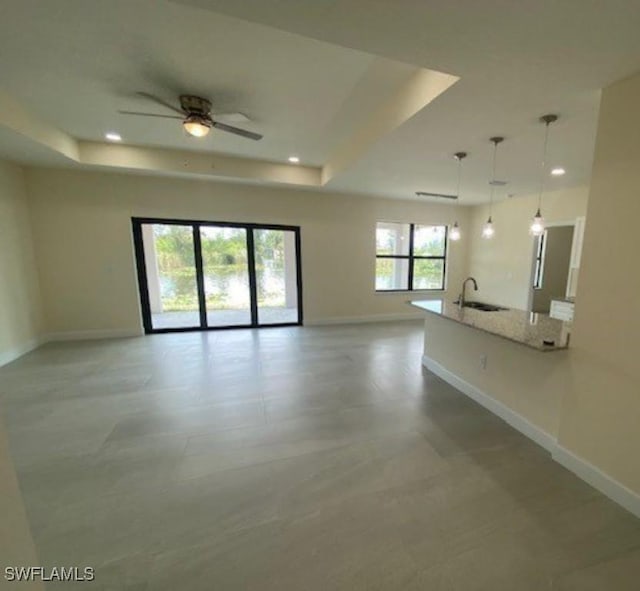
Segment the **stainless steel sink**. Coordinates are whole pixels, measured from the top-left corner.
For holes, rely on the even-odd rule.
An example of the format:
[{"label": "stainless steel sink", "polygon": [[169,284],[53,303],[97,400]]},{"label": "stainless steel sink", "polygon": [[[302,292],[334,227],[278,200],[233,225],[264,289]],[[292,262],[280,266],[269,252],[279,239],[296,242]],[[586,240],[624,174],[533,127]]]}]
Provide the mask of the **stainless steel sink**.
[{"label": "stainless steel sink", "polygon": [[[480,311],[491,312],[501,311],[508,310],[508,308],[503,307],[486,303],[473,301],[464,302],[463,307],[475,309]],[[459,306],[459,300],[453,303]]]}]

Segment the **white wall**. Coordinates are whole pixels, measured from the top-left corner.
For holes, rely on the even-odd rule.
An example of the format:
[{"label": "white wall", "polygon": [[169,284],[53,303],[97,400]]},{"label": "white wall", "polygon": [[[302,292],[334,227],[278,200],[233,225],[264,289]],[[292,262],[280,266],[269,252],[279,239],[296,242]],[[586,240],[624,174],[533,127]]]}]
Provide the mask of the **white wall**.
[{"label": "white wall", "polygon": [[[303,305],[306,323],[336,322],[375,317],[388,318],[414,314],[405,304],[412,294],[376,294],[374,290],[374,241],[376,220],[450,224],[458,218],[464,238],[450,245],[446,298],[457,298],[462,279],[470,273],[479,280],[478,298],[517,308],[528,307],[533,240],[526,231],[535,205],[535,197],[514,199],[496,204],[493,215],[497,232],[492,242],[480,239],[480,230],[488,213],[485,206],[469,208],[413,201],[368,198],[284,188],[270,188],[205,181],[126,174],[34,168],[27,171],[31,213],[45,309],[46,332],[56,335],[80,336],[141,334],[141,321],[131,234],[130,217],[138,216],[299,225],[302,229]],[[587,188],[581,188],[548,194],[545,198],[545,214],[550,222],[569,220],[586,213]]]},{"label": "white wall", "polygon": [[[528,196],[509,199],[494,204],[492,215],[496,234],[490,241],[481,237],[481,230],[489,215],[489,207],[485,205],[473,207],[471,213],[469,243],[469,274],[478,279],[479,291],[474,295],[477,299],[519,309],[528,309],[531,286],[531,272],[535,239],[529,235],[528,228],[537,207],[537,196]],[[572,222],[578,217],[586,215],[588,196],[588,186],[551,192],[545,194],[543,204],[543,213],[547,223]]]},{"label": "white wall", "polygon": [[[377,220],[439,224],[450,224],[457,218],[464,232],[467,226],[467,209],[445,204],[427,204],[416,201],[368,198],[282,188],[272,188],[127,174],[29,168],[27,175],[34,232],[44,302],[47,331],[53,333],[140,334],[141,324],[130,220],[132,216],[301,225],[304,322],[327,322],[372,317],[399,317],[416,313],[405,304],[411,294],[376,294],[374,288],[375,262],[375,225]],[[449,269],[450,298],[456,294],[467,267],[466,246],[463,241],[451,244]]]},{"label": "white wall", "polygon": [[638,360],[638,340],[640,333],[640,266],[637,259],[640,249],[640,233],[638,229],[640,209],[640,74],[604,89],[602,97],[581,268],[577,297],[572,345],[572,387],[564,396],[559,440],[565,447],[640,494],[640,364]]},{"label": "white wall", "polygon": [[40,296],[32,239],[24,175],[22,169],[8,162],[0,161],[0,366],[8,362],[37,345],[42,327],[42,316]]},{"label": "white wall", "polygon": [[[36,345],[40,337],[41,323],[41,306],[31,236],[23,172],[19,167],[0,160],[0,365],[7,363]],[[9,452],[1,409],[0,410],[0,580],[3,588],[42,589],[42,583],[7,583],[4,578],[4,567],[9,566],[38,566],[37,559],[15,473]]]}]

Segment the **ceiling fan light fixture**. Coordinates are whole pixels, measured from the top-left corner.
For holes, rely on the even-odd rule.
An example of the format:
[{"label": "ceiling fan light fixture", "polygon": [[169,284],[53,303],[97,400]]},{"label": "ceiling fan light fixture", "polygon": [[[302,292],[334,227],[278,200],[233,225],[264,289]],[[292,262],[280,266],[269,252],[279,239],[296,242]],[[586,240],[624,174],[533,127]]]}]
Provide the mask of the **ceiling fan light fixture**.
[{"label": "ceiling fan light fixture", "polygon": [[217,119],[212,118],[211,111],[212,103],[207,99],[193,95],[179,95],[180,107],[176,106],[147,92],[137,92],[138,95],[157,104],[171,111],[176,114],[145,113],[147,112],[119,110],[119,114],[138,116],[173,119],[181,120],[184,129],[191,136],[199,138],[205,137],[213,127],[220,131],[233,134],[238,136],[256,141],[262,139],[262,134],[233,126],[218,119],[245,121],[249,120],[247,116],[241,113],[220,113],[212,115]]},{"label": "ceiling fan light fixture", "polygon": [[190,115],[183,121],[183,126],[186,132],[190,135],[197,138],[205,137],[210,132],[211,124],[207,119],[197,115]]}]

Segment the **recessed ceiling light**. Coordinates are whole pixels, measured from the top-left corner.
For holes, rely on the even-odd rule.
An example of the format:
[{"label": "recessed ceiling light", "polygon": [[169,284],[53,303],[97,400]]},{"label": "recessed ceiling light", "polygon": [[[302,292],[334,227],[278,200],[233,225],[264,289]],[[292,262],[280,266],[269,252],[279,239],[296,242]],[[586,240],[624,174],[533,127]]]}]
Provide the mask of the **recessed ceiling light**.
[{"label": "recessed ceiling light", "polygon": [[122,137],[118,133],[114,132],[109,132],[105,134],[105,139],[109,141],[116,142],[122,141]]},{"label": "recessed ceiling light", "polygon": [[556,167],[551,170],[551,175],[556,176],[561,176],[565,174],[566,172],[564,168],[560,167]]},{"label": "recessed ceiling light", "polygon": [[292,163],[296,164],[300,162],[300,158],[296,156],[290,156],[288,159],[289,162]]}]

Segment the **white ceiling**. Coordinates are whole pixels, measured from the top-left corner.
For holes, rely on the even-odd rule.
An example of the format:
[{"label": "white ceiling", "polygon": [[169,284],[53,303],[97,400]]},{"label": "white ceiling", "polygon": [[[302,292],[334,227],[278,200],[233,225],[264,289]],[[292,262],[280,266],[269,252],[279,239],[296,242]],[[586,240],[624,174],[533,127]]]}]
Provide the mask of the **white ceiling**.
[{"label": "white ceiling", "polygon": [[[370,92],[364,96],[360,92],[358,113],[372,108],[392,89],[415,71],[415,67],[228,17],[203,12],[170,3],[150,0],[110,0],[106,2],[88,2],[84,0],[58,0],[44,3],[40,0],[3,0],[3,11],[12,18],[0,21],[0,79],[4,91],[21,101],[35,114],[78,139],[101,141],[108,130],[118,130],[126,143],[217,152],[280,161],[299,153],[304,164],[322,165],[330,150],[354,124],[353,105],[345,105],[352,115],[345,117],[342,106],[361,85],[365,85]],[[175,114],[136,95],[136,91],[146,91],[178,105],[178,94],[189,93],[211,98],[217,112],[241,111],[250,117],[253,123],[237,124],[264,134],[265,139],[257,143],[225,133],[214,133],[202,141],[184,134],[179,121],[123,116],[118,109],[165,114]]]},{"label": "white ceiling", "polygon": [[[500,195],[535,192],[543,130],[536,118],[547,112],[558,112],[562,119],[551,129],[550,164],[565,166],[568,175],[548,180],[552,189],[589,182],[600,88],[640,69],[640,3],[618,0],[539,0],[533,3],[510,0],[238,0],[111,0],[105,3],[82,0],[2,0],[4,17],[0,22],[0,83],[2,90],[23,102],[32,113],[79,139],[99,140],[107,129],[120,131],[126,143],[217,152],[278,162],[297,152],[305,164],[323,166],[332,151],[421,67],[457,75],[462,79],[399,127],[375,143],[357,162],[333,178],[323,189],[410,198],[416,190],[451,193],[455,186],[454,151],[467,150],[462,203],[487,201],[491,148],[487,138],[498,133],[507,137],[500,155],[498,176],[510,182]],[[185,91],[210,97],[219,111],[240,110],[254,120],[247,127],[265,134],[262,142],[252,142],[224,134],[213,134],[202,143],[183,136],[178,122],[119,116],[117,109],[163,111],[134,96],[139,89],[169,98]],[[43,158],[21,144],[16,160],[38,162]],[[0,134],[0,153],[11,153],[11,137]]]}]

